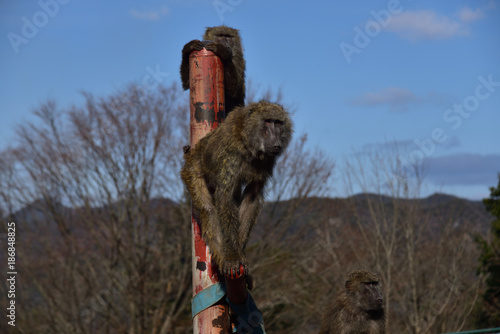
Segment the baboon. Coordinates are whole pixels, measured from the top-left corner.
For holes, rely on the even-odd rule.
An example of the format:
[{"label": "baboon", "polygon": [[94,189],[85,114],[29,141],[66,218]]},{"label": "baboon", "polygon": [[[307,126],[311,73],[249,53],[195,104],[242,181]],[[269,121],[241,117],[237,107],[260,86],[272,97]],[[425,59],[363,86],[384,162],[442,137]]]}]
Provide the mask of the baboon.
[{"label": "baboon", "polygon": [[290,142],[292,135],[292,124],[287,111],[280,105],[264,101],[260,101],[233,110],[222,124],[203,138],[185,153],[185,163],[181,171],[181,177],[191,195],[194,213],[201,221],[202,236],[209,247],[216,263],[224,275],[239,275],[241,264],[248,275],[245,251],[250,232],[260,212],[263,201],[263,193],[266,182],[272,175],[276,160]]},{"label": "baboon", "polygon": [[241,40],[238,30],[223,25],[214,27],[207,27],[203,37],[204,41],[195,40],[191,41],[185,45],[182,51],[182,61],[180,71],[183,89],[185,90],[189,89],[189,56],[192,51],[198,51],[204,48],[213,52],[220,57],[224,65],[225,111],[227,116],[235,107],[244,105],[245,93],[245,62]]},{"label": "baboon", "polygon": [[360,269],[354,269],[348,276],[345,286],[345,290],[342,291],[333,304],[328,307],[323,317],[320,334],[381,334],[385,333],[385,313],[383,307],[383,295],[381,283],[377,275],[369,271]]}]

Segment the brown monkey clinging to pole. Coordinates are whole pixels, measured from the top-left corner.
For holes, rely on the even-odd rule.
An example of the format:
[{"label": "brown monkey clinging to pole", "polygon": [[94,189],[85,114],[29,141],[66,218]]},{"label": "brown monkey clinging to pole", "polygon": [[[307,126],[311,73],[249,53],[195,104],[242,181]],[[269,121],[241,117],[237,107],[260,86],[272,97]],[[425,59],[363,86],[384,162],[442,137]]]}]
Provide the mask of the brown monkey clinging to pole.
[{"label": "brown monkey clinging to pole", "polygon": [[182,51],[182,61],[180,71],[183,89],[185,90],[189,89],[189,56],[192,51],[199,51],[204,48],[214,53],[221,58],[224,67],[225,107],[226,117],[235,107],[244,105],[245,95],[245,62],[241,40],[238,30],[222,25],[223,26],[210,27],[206,28],[205,34],[203,36],[204,41],[195,40],[191,41],[185,45]]},{"label": "brown monkey clinging to pole", "polygon": [[191,149],[185,155],[185,163],[181,171],[181,176],[191,195],[194,211],[201,221],[203,238],[208,245],[221,272],[226,275],[240,274],[240,266],[247,267],[245,249],[252,228],[260,212],[263,202],[263,195],[265,184],[272,175],[276,159],[288,145],[292,136],[292,124],[288,113],[282,106],[265,101],[234,109],[219,127],[205,136]]}]

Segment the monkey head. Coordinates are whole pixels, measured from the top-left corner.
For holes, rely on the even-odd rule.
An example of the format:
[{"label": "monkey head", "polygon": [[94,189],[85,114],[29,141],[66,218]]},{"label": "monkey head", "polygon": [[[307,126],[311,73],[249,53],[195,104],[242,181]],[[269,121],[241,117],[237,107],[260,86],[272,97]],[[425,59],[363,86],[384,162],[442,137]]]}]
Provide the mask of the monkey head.
[{"label": "monkey head", "polygon": [[266,101],[259,101],[261,102],[249,105],[249,113],[247,122],[247,126],[242,129],[243,142],[248,144],[247,148],[251,152],[252,156],[261,160],[278,157],[288,145],[292,136],[292,124],[288,114],[282,106]]},{"label": "monkey head", "polygon": [[236,45],[237,48],[241,48],[241,41],[239,35],[239,30],[235,29],[222,25],[222,26],[211,27],[207,27],[204,36],[203,34],[203,39],[207,41],[213,41],[221,44],[233,50]]},{"label": "monkey head", "polygon": [[358,308],[368,312],[373,311],[379,311],[383,309],[383,297],[382,286],[377,275],[371,272],[364,270],[353,270],[350,274],[346,282],[347,293],[351,295],[356,302]]}]

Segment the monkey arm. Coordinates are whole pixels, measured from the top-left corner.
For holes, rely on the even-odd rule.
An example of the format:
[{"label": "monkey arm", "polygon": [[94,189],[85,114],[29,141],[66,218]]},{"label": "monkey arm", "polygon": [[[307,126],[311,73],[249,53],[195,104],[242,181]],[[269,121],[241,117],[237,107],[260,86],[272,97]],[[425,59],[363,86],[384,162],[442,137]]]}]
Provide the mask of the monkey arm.
[{"label": "monkey arm", "polygon": [[217,254],[221,252],[220,248],[222,241],[221,235],[213,232],[217,230],[213,227],[218,225],[217,210],[213,203],[213,198],[206,181],[200,159],[197,155],[198,150],[202,149],[203,142],[199,142],[195,148],[186,153],[185,157],[186,161],[181,171],[181,177],[187,188],[191,196],[194,211],[197,215],[202,228],[202,232],[203,238],[213,252]]},{"label": "monkey arm", "polygon": [[232,52],[230,48],[226,46],[219,43],[213,42],[207,42],[204,47],[208,50],[213,52],[219,57],[220,57],[223,62],[227,62],[231,61],[232,57]]},{"label": "monkey arm", "polygon": [[244,60],[241,56],[233,55],[231,48],[219,43],[211,42],[204,47],[208,50],[213,51],[216,55],[220,57],[224,65],[225,88],[229,95],[233,98],[241,96],[241,101],[235,101],[235,106],[239,105],[243,105],[245,93],[244,88],[244,68],[239,69],[236,64],[244,64]]},{"label": "monkey arm", "polygon": [[202,228],[202,234],[205,241],[216,256],[222,252],[222,245],[223,239],[219,229],[218,209],[213,204],[213,200],[206,183],[203,177],[197,177],[195,181],[191,195],[194,206],[198,209]]},{"label": "monkey arm", "polygon": [[[215,225],[216,229],[215,234],[219,235],[222,239],[221,252],[218,256],[218,264],[221,271],[226,275],[231,274],[231,271],[239,273],[241,263],[246,267],[246,262],[242,252],[242,244],[245,241],[240,238],[239,229],[239,198],[241,198],[241,187],[238,174],[238,168],[236,159],[227,157],[221,161],[226,161],[220,168],[217,173],[217,188],[214,194],[214,201],[218,215],[218,224]],[[221,157],[214,159],[220,161]]]},{"label": "monkey arm", "polygon": [[236,67],[233,62],[225,62],[224,65],[225,88],[227,90],[231,97],[236,97],[238,93],[241,80],[237,79],[240,78],[240,77],[237,71]]},{"label": "monkey arm", "polygon": [[182,85],[183,89],[185,90],[189,89],[189,55],[194,51],[199,51],[203,49],[204,45],[202,41],[196,40],[192,40],[186,44],[183,48],[182,53],[182,61],[181,65],[180,70]]},{"label": "monkey arm", "polygon": [[239,238],[243,241],[241,246],[241,250],[242,254],[245,254],[245,250],[249,237],[251,231],[260,213],[262,207],[263,199],[263,195],[264,182],[256,182],[254,181],[246,186],[243,192],[243,197],[242,202],[240,206],[239,213],[240,226],[239,227]]}]

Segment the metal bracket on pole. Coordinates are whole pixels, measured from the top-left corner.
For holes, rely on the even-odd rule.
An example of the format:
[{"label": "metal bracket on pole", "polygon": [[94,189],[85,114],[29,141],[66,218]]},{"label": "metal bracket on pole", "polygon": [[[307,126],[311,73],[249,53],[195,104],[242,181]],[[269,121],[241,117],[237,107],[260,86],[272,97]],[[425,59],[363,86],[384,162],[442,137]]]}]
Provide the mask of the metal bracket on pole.
[{"label": "metal bracket on pole", "polygon": [[210,307],[218,302],[223,299],[226,293],[226,288],[224,284],[219,282],[212,285],[197,293],[193,298],[191,303],[192,305],[192,316],[193,318],[200,312]]},{"label": "metal bracket on pole", "polygon": [[242,333],[265,334],[264,323],[262,314],[258,309],[251,295],[247,292],[247,297],[244,303],[242,304],[233,303],[226,295],[226,287],[224,283],[216,283],[201,291],[192,298],[192,316],[193,318],[200,312],[212,306],[221,300],[224,299],[229,305],[235,321],[233,333]]}]

